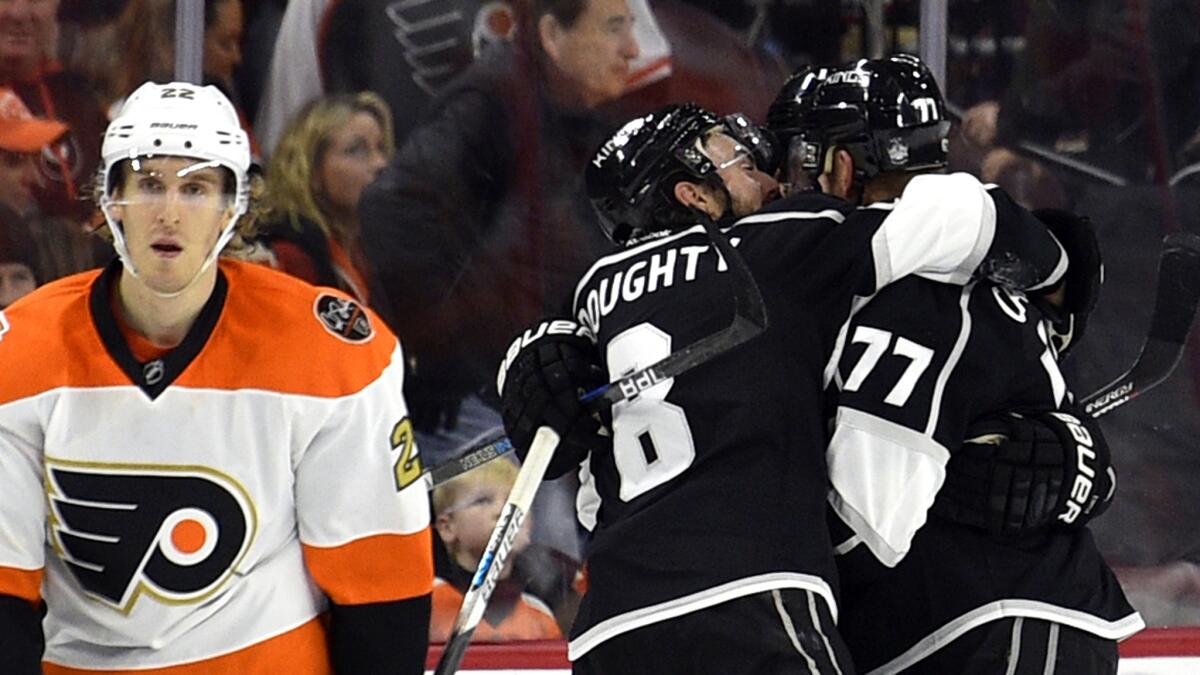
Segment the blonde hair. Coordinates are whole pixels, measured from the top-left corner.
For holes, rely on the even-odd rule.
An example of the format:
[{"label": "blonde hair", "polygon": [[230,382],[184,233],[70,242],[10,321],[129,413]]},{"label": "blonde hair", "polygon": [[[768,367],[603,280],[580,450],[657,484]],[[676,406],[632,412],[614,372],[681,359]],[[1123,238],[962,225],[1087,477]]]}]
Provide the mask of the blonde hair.
[{"label": "blonde hair", "polygon": [[373,117],[382,131],[385,154],[389,160],[394,153],[394,147],[391,112],[383,99],[373,92],[365,91],[357,94],[327,96],[312,101],[299,111],[289,124],[275,147],[267,172],[264,206],[264,217],[287,218],[293,227],[299,228],[298,218],[302,217],[317,224],[327,237],[344,245],[350,239],[343,225],[335,222],[322,207],[320,196],[314,193],[312,179],[328,148],[332,134],[357,113],[365,113]]},{"label": "blonde hair", "polygon": [[474,468],[468,473],[436,488],[433,492],[432,501],[433,509],[435,516],[441,514],[456,504],[463,494],[473,487],[488,483],[500,485],[510,488],[516,479],[519,469],[513,462],[501,458]]}]

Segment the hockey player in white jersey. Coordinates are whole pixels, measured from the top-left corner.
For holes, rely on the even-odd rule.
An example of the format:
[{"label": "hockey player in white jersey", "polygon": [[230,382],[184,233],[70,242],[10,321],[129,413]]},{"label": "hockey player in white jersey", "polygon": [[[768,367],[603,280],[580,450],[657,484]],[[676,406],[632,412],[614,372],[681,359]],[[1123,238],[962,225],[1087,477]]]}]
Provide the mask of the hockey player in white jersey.
[{"label": "hockey player in white jersey", "polygon": [[[1066,213],[1038,213],[1072,252],[1071,271],[1064,277],[1065,307],[983,281],[960,287],[912,276],[883,289],[848,317],[826,371],[833,432],[828,451],[832,488],[832,525],[842,585],[842,617],[838,625],[860,670],[869,673],[975,674],[1116,673],[1117,642],[1143,626],[1083,525],[1104,510],[1114,488],[1104,436],[1088,416],[1075,408],[1056,361],[1063,344],[1052,341],[1052,326],[1073,321],[1076,340],[1099,287],[1099,256],[1085,222]],[[945,167],[947,122],[937,84],[919,59],[902,55],[826,70],[812,69],[793,76],[770,109],[768,124],[786,150],[787,184],[793,191],[814,189],[875,211],[890,211],[913,176]]]},{"label": "hockey player in white jersey", "polygon": [[147,83],[133,93],[104,136],[99,200],[119,256],[108,267],[50,283],[0,313],[0,631],[0,672],[17,675],[40,673],[202,673],[231,674],[421,673],[426,653],[432,568],[428,507],[402,389],[403,355],[395,338],[373,313],[332,289],[319,289],[266,268],[220,256],[245,228],[249,143],[228,100],[214,87]]}]

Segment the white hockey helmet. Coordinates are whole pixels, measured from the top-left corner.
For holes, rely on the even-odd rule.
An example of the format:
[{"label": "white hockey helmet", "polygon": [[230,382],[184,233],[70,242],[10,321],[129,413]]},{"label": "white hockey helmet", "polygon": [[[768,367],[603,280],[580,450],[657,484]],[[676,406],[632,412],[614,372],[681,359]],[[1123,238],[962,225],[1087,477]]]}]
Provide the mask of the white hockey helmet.
[{"label": "white hockey helmet", "polygon": [[211,263],[232,237],[237,220],[248,209],[249,197],[248,171],[251,161],[249,140],[230,101],[214,86],[203,86],[182,82],[163,84],[148,82],[137,88],[126,100],[116,117],[107,127],[101,149],[103,189],[100,205],[113,233],[114,245],[126,268],[136,275],[128,255],[120,225],[110,213],[117,165],[124,161],[149,156],[181,156],[214,163],[231,171],[235,179],[234,214],[222,232],[204,267]]}]

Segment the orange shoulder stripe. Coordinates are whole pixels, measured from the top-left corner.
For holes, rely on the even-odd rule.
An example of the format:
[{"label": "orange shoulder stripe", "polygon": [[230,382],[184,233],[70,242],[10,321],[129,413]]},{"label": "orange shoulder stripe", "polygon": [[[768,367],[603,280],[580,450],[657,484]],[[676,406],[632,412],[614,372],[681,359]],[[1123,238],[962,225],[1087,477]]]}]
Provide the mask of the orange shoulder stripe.
[{"label": "orange shoulder stripe", "polygon": [[94,270],[61,279],[39,288],[7,308],[0,317],[0,371],[5,373],[0,379],[0,404],[27,398],[58,387],[79,384],[94,386],[120,385],[129,381],[109,357],[92,324],[88,295],[92,283],[101,272]]},{"label": "orange shoulder stripe", "polygon": [[45,675],[169,675],[273,675],[281,672],[290,675],[334,675],[329,656],[327,635],[323,620],[319,617],[280,635],[231,653],[209,659],[161,668],[130,670],[98,670],[73,668],[43,661],[43,671]]},{"label": "orange shoulder stripe", "polygon": [[35,604],[41,600],[40,589],[44,573],[43,569],[30,570],[7,567],[0,567],[0,595],[6,595],[21,598]]},{"label": "orange shoulder stripe", "polygon": [[335,603],[348,605],[384,602],[418,597],[430,593],[434,584],[431,529],[427,527],[416,533],[374,535],[334,547],[303,546],[306,565],[319,586]]},{"label": "orange shoulder stripe", "polygon": [[397,341],[393,333],[375,313],[357,303],[346,312],[357,319],[365,318],[373,331],[370,337],[360,341],[355,335],[339,336],[327,323],[344,317],[320,319],[317,312],[318,302],[322,295],[351,300],[337,289],[319,288],[266,266],[232,260],[222,260],[221,268],[230,284],[223,313],[207,345],[198,357],[197,366],[188,369],[176,382],[178,386],[232,390],[246,388],[322,397],[339,397],[356,393],[379,378],[391,362]]}]

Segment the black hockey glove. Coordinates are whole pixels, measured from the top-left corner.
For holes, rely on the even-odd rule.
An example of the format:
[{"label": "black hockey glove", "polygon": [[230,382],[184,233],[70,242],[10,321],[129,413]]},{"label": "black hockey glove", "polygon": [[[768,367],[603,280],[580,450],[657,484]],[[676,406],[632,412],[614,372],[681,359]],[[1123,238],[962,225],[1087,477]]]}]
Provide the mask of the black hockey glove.
[{"label": "black hockey glove", "polygon": [[611,447],[611,434],[599,416],[578,400],[582,394],[608,382],[590,331],[572,320],[556,319],[544,321],[527,330],[513,342],[500,366],[496,387],[501,399],[501,413],[507,433],[519,457],[524,459],[538,426],[547,425],[562,437],[545,475],[550,480],[575,469],[590,451]]},{"label": "black hockey glove", "polygon": [[1063,281],[1055,290],[1062,287],[1064,294],[1061,305],[1050,302],[1047,295],[1032,295],[1032,299],[1050,321],[1051,343],[1060,357],[1082,336],[1088,317],[1096,305],[1103,280],[1103,263],[1098,241],[1089,219],[1060,209],[1038,209],[1033,212],[1047,227],[1063,246],[1069,258],[1069,267]]},{"label": "black hockey glove", "polygon": [[1109,448],[1097,424],[1089,417],[1068,412],[1048,412],[1026,415],[1011,413],[984,420],[970,426],[968,439],[947,463],[945,483],[935,498],[932,512],[948,520],[986,530],[996,538],[1011,538],[1029,534],[1049,526],[1079,528],[1102,513],[1110,502],[1115,490],[1115,472],[1111,465]]}]

